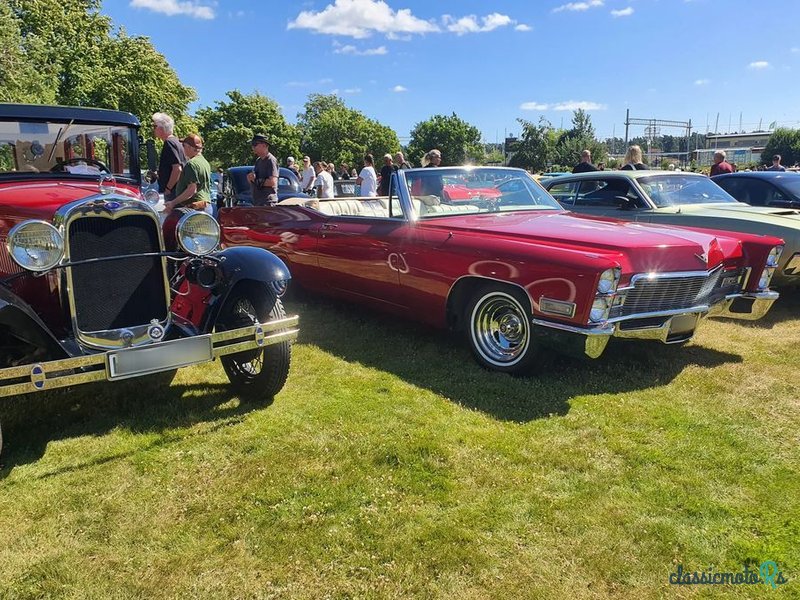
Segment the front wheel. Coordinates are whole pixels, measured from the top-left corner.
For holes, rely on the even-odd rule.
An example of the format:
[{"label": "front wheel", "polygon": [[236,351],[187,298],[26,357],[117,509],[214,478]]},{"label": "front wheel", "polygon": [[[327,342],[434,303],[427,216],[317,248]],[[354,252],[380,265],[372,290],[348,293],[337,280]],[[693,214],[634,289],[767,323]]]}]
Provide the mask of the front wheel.
[{"label": "front wheel", "polygon": [[[264,347],[224,356],[220,360],[229,380],[241,399],[249,401],[256,400],[270,401],[283,387],[287,379],[291,356],[291,343],[286,341]],[[285,317],[285,311],[280,300],[263,285],[253,284],[240,284],[231,292],[222,309],[216,327],[221,330],[231,330]]]},{"label": "front wheel", "polygon": [[473,296],[466,308],[465,315],[467,339],[471,349],[478,362],[486,368],[502,372],[515,374],[527,372],[533,365],[536,352],[532,345],[531,332],[531,319],[519,294],[512,290],[494,286],[487,286],[478,290]]}]

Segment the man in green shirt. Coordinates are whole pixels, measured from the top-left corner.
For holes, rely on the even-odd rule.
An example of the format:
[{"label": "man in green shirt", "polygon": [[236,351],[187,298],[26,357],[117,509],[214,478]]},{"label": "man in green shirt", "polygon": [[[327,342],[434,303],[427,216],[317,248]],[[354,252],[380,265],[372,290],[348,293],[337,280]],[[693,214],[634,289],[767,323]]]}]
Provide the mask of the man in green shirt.
[{"label": "man in green shirt", "polygon": [[165,203],[165,212],[169,213],[176,207],[188,207],[197,210],[204,210],[211,200],[211,169],[209,164],[202,155],[203,141],[198,134],[190,134],[181,141],[187,159],[175,188],[176,196],[174,200]]}]

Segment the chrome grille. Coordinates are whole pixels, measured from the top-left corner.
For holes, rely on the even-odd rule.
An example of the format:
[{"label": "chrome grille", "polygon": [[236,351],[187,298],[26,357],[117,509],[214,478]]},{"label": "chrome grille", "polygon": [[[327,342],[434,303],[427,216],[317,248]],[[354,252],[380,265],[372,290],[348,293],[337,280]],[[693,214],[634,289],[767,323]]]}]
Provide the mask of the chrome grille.
[{"label": "chrome grille", "polygon": [[[157,253],[160,249],[158,222],[149,215],[123,215],[113,219],[98,215],[86,216],[73,220],[69,226],[67,236],[70,261],[92,261],[70,267],[72,283],[71,299],[78,330],[85,332],[104,331],[146,325],[154,319],[162,321],[167,317],[168,311],[162,260],[159,256],[141,256],[148,253]],[[104,258],[113,260],[91,260]]]},{"label": "chrome grille", "polygon": [[[705,274],[688,274],[684,276],[666,276],[642,277],[635,280],[632,288],[627,291],[623,305],[612,308],[609,318],[682,309],[700,305],[710,305],[721,299],[725,294],[733,292],[738,288],[738,273],[724,272],[721,266]],[[737,284],[722,286],[730,275],[737,277]]]}]

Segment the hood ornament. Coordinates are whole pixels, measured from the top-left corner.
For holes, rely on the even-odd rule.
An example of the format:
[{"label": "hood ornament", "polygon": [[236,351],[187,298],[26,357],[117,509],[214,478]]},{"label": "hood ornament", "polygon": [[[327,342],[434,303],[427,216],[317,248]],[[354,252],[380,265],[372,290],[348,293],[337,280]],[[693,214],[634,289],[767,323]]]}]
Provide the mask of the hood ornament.
[{"label": "hood ornament", "polygon": [[99,181],[99,190],[101,194],[110,194],[116,191],[117,188],[115,176],[108,174],[101,174]]},{"label": "hood ornament", "polygon": [[708,258],[707,253],[704,253],[700,254],[694,254],[699,260],[705,264],[709,263],[708,262]]}]

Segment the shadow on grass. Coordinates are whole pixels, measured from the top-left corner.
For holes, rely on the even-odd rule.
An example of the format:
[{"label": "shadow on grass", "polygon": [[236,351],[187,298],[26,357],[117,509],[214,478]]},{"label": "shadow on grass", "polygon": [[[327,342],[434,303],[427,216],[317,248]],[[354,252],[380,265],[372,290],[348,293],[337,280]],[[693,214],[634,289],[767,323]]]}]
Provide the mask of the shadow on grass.
[{"label": "shadow on grass", "polygon": [[680,347],[653,342],[611,340],[604,354],[597,360],[566,357],[554,352],[543,352],[539,366],[527,377],[516,377],[485,370],[474,361],[463,337],[331,300],[312,298],[307,292],[295,294],[287,303],[287,311],[301,315],[300,343],[312,344],[345,360],[389,372],[408,382],[446,397],[460,405],[481,411],[501,420],[523,422],[568,412],[570,400],[576,396],[637,391],[668,384],[689,364],[710,368],[726,363],[741,362],[741,356],[694,345]]},{"label": "shadow on grass", "polygon": [[[138,434],[153,432],[157,433],[205,422],[214,424],[195,435],[203,435],[243,419],[246,413],[268,405],[272,401],[259,403],[233,402],[234,395],[228,385],[203,383],[188,385],[174,384],[170,386],[157,375],[148,380],[136,379],[123,382],[93,384],[18,397],[7,404],[0,406],[0,415],[5,443],[0,461],[0,480],[5,479],[15,466],[31,463],[41,458],[49,442],[87,435],[102,435],[116,428],[122,428]],[[60,468],[40,476],[44,478],[67,472],[79,470],[123,458],[131,453],[120,453],[95,458]],[[167,434],[157,437],[148,447],[158,447],[175,441],[175,437],[186,437],[186,432],[173,435]]]}]

